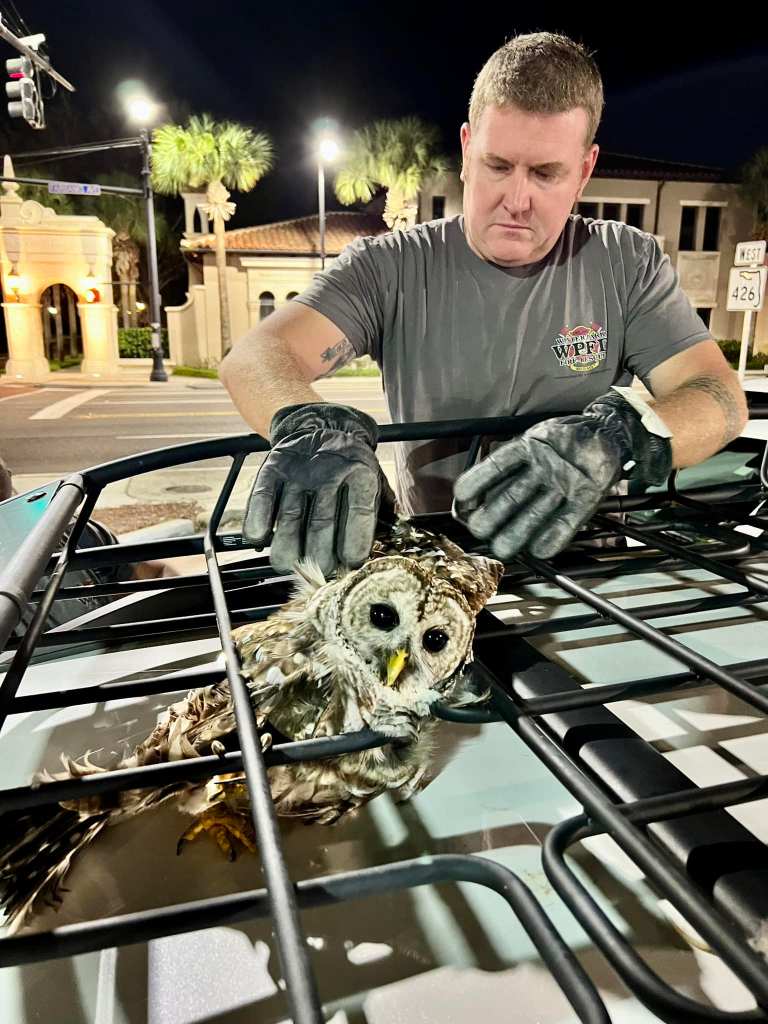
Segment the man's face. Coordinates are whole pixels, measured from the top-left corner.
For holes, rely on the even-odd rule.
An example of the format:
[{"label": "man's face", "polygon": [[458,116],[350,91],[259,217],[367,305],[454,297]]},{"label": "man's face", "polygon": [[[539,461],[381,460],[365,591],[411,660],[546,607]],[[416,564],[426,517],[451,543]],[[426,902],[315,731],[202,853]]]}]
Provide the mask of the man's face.
[{"label": "man's face", "polygon": [[523,266],[540,260],[553,248],[576,201],[591,175],[598,152],[597,145],[585,146],[589,118],[583,108],[575,108],[563,113],[542,115],[528,113],[514,106],[499,107],[489,106],[484,110],[474,133],[466,122],[461,129],[464,189],[463,209],[466,237],[473,251],[483,259],[507,267]]}]

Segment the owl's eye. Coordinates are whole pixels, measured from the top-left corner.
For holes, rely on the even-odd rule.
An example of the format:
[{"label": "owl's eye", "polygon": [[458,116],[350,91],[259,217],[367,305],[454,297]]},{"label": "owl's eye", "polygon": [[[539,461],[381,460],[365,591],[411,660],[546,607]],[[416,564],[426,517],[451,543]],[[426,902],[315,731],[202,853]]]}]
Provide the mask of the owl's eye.
[{"label": "owl's eye", "polygon": [[426,631],[423,637],[422,642],[425,649],[431,653],[437,653],[444,649],[447,643],[449,638],[445,631],[434,628]]},{"label": "owl's eye", "polygon": [[377,628],[382,630],[389,631],[398,626],[400,621],[397,611],[390,605],[381,603],[371,605],[370,610],[370,622]]}]

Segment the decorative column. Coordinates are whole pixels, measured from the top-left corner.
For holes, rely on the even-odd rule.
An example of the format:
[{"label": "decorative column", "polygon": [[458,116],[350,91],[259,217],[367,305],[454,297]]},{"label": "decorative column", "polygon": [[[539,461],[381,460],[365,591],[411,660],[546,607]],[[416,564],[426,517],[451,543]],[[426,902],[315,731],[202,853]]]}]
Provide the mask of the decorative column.
[{"label": "decorative column", "polygon": [[82,332],[84,357],[81,366],[81,374],[95,378],[118,377],[121,372],[117,333],[117,309],[113,303],[99,302],[95,303],[77,303]]},{"label": "decorative column", "polygon": [[[33,383],[46,382],[49,377],[49,365],[45,355],[41,311],[41,305],[37,303],[27,303],[22,300],[16,302],[3,302],[9,353],[5,368],[6,376],[10,379],[27,381]],[[4,291],[8,294],[4,280]]]}]

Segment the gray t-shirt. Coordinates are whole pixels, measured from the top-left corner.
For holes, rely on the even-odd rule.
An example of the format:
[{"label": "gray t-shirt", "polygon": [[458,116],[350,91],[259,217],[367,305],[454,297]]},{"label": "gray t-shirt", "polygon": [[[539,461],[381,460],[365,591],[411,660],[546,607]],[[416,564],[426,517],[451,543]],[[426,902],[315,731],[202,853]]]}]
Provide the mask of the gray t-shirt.
[{"label": "gray t-shirt", "polygon": [[[572,214],[552,251],[541,261],[521,268],[502,268],[475,255],[465,239],[462,216],[420,224],[411,229],[356,240],[296,299],[325,315],[343,331],[357,355],[370,354],[380,366],[393,422],[429,421],[517,414],[575,412],[616,384],[629,384],[634,374],[645,381],[655,365],[711,336],[680,288],[671,264],[652,236],[618,222],[591,220]],[[469,441],[440,440],[397,444],[396,453],[399,498],[406,514],[450,508],[453,482],[465,467]]]}]

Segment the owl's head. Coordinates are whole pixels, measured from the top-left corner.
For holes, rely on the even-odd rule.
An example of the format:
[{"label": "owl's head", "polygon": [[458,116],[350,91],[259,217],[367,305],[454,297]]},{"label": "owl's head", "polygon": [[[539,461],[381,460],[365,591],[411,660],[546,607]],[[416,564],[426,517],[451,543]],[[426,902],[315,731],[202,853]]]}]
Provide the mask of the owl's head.
[{"label": "owl's head", "polygon": [[447,696],[460,668],[471,660],[476,615],[495,591],[504,568],[498,561],[467,554],[444,538],[411,529],[407,537],[401,533],[396,541],[377,546],[366,564],[317,589],[308,602],[307,611],[334,668],[353,684],[363,707],[383,700],[405,707],[418,705],[423,708],[439,696]]}]

